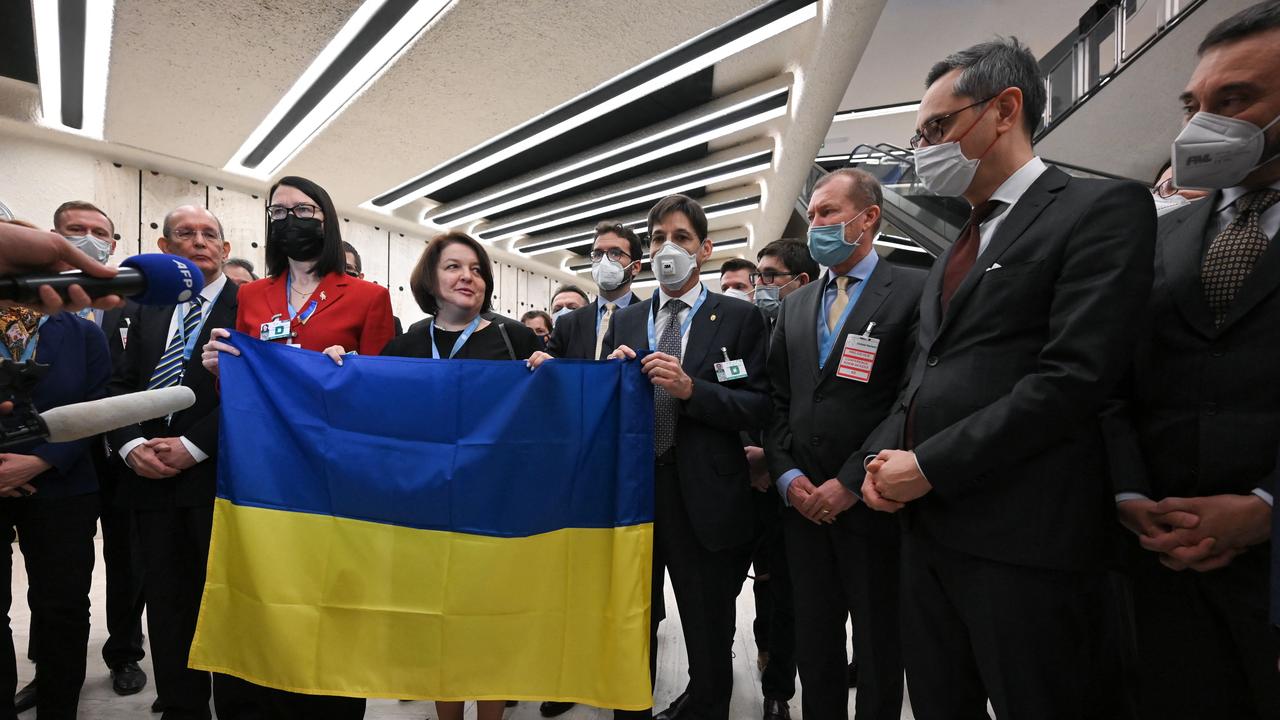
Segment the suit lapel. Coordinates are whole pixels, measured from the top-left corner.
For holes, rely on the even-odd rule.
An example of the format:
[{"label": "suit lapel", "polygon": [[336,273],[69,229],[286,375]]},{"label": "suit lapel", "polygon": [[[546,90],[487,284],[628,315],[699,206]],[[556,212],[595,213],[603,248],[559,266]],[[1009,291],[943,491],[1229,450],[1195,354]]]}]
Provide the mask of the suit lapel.
[{"label": "suit lapel", "polygon": [[822,379],[833,377],[843,350],[840,338],[848,334],[860,334],[867,326],[870,320],[889,294],[889,288],[891,284],[892,268],[887,262],[879,261],[874,269],[844,325],[837,330],[836,339],[822,371]]},{"label": "suit lapel", "polygon": [[1021,236],[1056,197],[1056,193],[1066,186],[1069,175],[1051,166],[1031,185],[1020,199],[1007,211],[1008,215],[998,228],[985,251],[981,253],[970,270],[953,295],[938,332],[940,336],[985,274],[986,269],[996,260]]},{"label": "suit lapel", "polygon": [[1206,338],[1214,334],[1213,316],[1206,302],[1200,278],[1205,234],[1214,208],[1221,194],[1215,193],[1187,211],[1177,213],[1166,220],[1171,226],[1162,236],[1158,243],[1170,291],[1179,309],[1188,322]]},{"label": "suit lapel", "polygon": [[[788,323],[788,335],[793,334],[799,344],[796,355],[797,361],[792,367],[792,372],[803,372],[802,367],[813,373],[815,385],[820,375],[818,364],[818,338],[816,332],[816,325],[822,314],[825,289],[829,277],[827,273],[822,273],[817,280],[807,287],[797,291],[791,297],[798,307],[798,311],[793,315],[799,318],[798,323]],[[791,354],[792,347],[786,349]]]},{"label": "suit lapel", "polygon": [[685,372],[693,376],[714,344],[719,327],[723,324],[723,319],[718,312],[722,300],[719,294],[708,291],[706,299],[694,317],[690,327],[687,345],[684,351],[681,364]]},{"label": "suit lapel", "polygon": [[[327,311],[339,302],[346,292],[351,281],[345,274],[331,273],[323,277],[310,298],[307,302],[316,301],[317,305],[314,313],[308,317],[308,321],[315,316]],[[296,307],[294,308],[300,312],[304,309]]]},{"label": "suit lapel", "polygon": [[208,312],[208,316],[204,322],[191,357],[188,360],[184,377],[184,384],[191,384],[186,380],[193,371],[199,372],[202,368],[201,348],[209,342],[211,331],[215,328],[234,328],[237,308],[238,287],[228,280],[224,285]]},{"label": "suit lapel", "polygon": [[143,387],[145,387],[168,346],[171,336],[171,324],[173,315],[176,310],[176,306],[141,306],[138,316],[138,328],[131,333],[131,342],[137,342],[143,338],[154,338],[154,342],[149,342],[142,345],[144,354],[141,361]]}]

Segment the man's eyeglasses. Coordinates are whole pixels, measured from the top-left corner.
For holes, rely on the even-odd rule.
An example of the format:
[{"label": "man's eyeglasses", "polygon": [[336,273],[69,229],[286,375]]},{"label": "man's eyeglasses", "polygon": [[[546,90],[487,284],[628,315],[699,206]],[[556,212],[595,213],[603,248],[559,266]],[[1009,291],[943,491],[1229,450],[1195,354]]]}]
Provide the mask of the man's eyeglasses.
[{"label": "man's eyeglasses", "polygon": [[266,208],[269,219],[273,220],[283,220],[287,215],[291,214],[300,219],[309,219],[313,218],[320,212],[320,208],[311,204],[302,203],[292,207],[288,207],[281,205],[271,205]]},{"label": "man's eyeglasses", "polygon": [[184,228],[175,229],[171,232],[171,236],[176,239],[185,242],[192,242],[198,234],[202,236],[207,240],[213,242],[221,241],[221,235],[215,230],[210,230],[195,228]]},{"label": "man's eyeglasses", "polygon": [[757,285],[762,284],[771,285],[781,276],[792,277],[798,273],[769,270],[764,271],[752,272],[748,274],[749,282],[753,285]]},{"label": "man's eyeglasses", "polygon": [[1179,188],[1174,184],[1172,178],[1168,178],[1155,186],[1152,193],[1161,198],[1167,198],[1171,197],[1179,192]]},{"label": "man's eyeglasses", "polygon": [[630,260],[631,258],[629,254],[618,248],[611,248],[606,251],[595,249],[591,250],[589,256],[593,264],[600,262],[603,258],[608,257],[611,261],[620,262],[624,257]]},{"label": "man's eyeglasses", "polygon": [[992,96],[986,99],[981,100],[951,112],[928,121],[910,138],[909,144],[912,149],[918,149],[924,143],[934,145],[940,142],[946,133],[945,124],[955,116],[969,109],[987,103],[997,96]]}]

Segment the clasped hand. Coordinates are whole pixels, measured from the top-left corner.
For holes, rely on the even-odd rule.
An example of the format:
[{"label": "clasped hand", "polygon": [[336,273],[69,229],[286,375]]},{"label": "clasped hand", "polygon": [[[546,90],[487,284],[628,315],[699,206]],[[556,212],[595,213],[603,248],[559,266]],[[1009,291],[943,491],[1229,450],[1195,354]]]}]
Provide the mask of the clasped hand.
[{"label": "clasped hand", "polygon": [[900,450],[883,450],[867,463],[862,492],[864,502],[873,509],[884,512],[896,512],[902,509],[906,503],[919,498],[931,491],[932,486],[921,472],[913,452]]},{"label": "clasped hand", "polygon": [[1178,571],[1188,569],[1203,572],[1224,567],[1250,547],[1268,541],[1271,509],[1263,500],[1255,495],[1234,495],[1229,494],[1190,498],[1171,497],[1157,502],[1144,498],[1121,501],[1117,507],[1120,521],[1137,536],[1143,549],[1157,553],[1165,566]]}]

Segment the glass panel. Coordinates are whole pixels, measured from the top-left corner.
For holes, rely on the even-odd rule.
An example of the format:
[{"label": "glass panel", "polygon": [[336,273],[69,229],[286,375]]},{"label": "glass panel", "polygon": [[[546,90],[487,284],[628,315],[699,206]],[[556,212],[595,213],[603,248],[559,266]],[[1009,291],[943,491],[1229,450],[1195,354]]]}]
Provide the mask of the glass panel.
[{"label": "glass panel", "polygon": [[1127,4],[1132,10],[1127,13],[1125,22],[1124,57],[1126,61],[1149,39],[1158,31],[1164,0],[1131,0]]},{"label": "glass panel", "polygon": [[1116,67],[1116,52],[1118,39],[1116,35],[1116,25],[1117,9],[1112,9],[1089,31],[1087,38],[1087,43],[1089,50],[1088,81],[1086,87],[1091,88],[1102,78],[1114,71]]},{"label": "glass panel", "polygon": [[1069,53],[1060,60],[1058,64],[1049,72],[1050,90],[1049,106],[1050,110],[1049,122],[1053,121],[1069,108],[1074,100],[1073,88],[1073,67],[1074,53]]}]

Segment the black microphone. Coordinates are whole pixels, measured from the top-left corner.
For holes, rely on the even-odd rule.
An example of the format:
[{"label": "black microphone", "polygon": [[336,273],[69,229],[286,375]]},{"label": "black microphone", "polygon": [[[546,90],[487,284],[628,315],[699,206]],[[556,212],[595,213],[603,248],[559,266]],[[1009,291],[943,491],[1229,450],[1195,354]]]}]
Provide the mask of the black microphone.
[{"label": "black microphone", "polygon": [[115,294],[126,296],[143,305],[172,305],[190,300],[204,288],[204,275],[195,263],[184,257],[167,254],[151,253],[133,256],[123,261],[115,278],[99,278],[88,276],[80,271],[41,275],[28,275],[0,278],[0,299],[25,304],[40,303],[38,288],[45,285],[52,287],[64,301],[69,301],[68,290],[72,285],[78,285],[93,299]]}]

